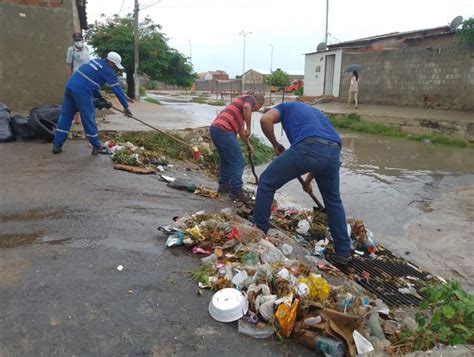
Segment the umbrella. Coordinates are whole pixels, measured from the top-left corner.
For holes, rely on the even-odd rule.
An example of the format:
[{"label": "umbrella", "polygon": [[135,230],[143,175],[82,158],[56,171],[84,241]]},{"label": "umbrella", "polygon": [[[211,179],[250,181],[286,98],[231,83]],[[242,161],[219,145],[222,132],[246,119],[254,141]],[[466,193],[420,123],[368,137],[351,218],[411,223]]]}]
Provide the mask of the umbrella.
[{"label": "umbrella", "polygon": [[354,71],[359,71],[363,69],[363,67],[361,65],[357,64],[352,64],[348,66],[344,71],[344,73],[350,73]]}]

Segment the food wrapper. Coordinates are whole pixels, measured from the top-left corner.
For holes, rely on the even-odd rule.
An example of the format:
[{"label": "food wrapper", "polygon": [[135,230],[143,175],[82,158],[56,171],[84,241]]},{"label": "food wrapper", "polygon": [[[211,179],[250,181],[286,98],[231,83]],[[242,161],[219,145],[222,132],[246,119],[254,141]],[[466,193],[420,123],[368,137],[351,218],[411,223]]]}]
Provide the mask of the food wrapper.
[{"label": "food wrapper", "polygon": [[280,334],[285,337],[289,337],[291,335],[296,319],[298,306],[299,304],[299,299],[295,299],[293,303],[290,306],[285,303],[280,304],[275,314],[277,320],[280,327]]}]

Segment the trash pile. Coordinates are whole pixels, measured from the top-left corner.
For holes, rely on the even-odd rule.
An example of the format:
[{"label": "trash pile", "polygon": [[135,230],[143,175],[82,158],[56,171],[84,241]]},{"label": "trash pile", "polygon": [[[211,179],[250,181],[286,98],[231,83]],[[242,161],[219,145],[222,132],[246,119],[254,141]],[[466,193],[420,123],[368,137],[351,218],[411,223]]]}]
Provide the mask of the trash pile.
[{"label": "trash pile", "polygon": [[4,104],[0,102],[0,142],[21,141],[40,139],[50,142],[52,142],[54,138],[54,133],[60,113],[61,107],[58,105],[46,105],[32,108],[28,117],[24,117],[20,115],[11,115],[10,109]]},{"label": "trash pile", "polygon": [[[310,265],[295,257],[296,242],[287,236],[283,237],[279,234],[267,236],[241,217],[226,209],[218,213],[209,214],[203,211],[177,219],[173,225],[158,228],[168,235],[165,247],[188,246],[194,254],[202,256],[201,265],[194,271],[193,278],[198,281],[199,287],[217,290],[209,305],[209,314],[218,321],[225,322],[238,321],[238,332],[256,338],[267,338],[277,334],[282,337],[294,339],[302,344],[327,355],[344,356],[346,352],[351,356],[372,351],[376,348],[380,350],[390,345],[382,326],[394,324],[389,317],[389,308],[380,300],[367,295],[349,280],[339,285],[329,282],[330,277],[324,277],[316,265]],[[285,216],[281,213],[275,214],[280,221],[296,231],[300,227],[293,225],[298,218],[309,219],[312,225],[315,220],[300,213],[287,213],[290,222],[282,220]],[[323,229],[313,227],[317,233]],[[317,222],[324,218],[319,214]]]}]

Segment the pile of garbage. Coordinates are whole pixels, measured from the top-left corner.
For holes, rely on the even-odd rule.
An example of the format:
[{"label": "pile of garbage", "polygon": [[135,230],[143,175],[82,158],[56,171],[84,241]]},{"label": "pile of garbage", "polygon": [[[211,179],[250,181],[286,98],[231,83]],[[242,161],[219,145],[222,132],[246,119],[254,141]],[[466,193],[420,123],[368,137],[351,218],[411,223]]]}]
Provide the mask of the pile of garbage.
[{"label": "pile of garbage", "polygon": [[0,103],[0,142],[23,141],[41,139],[50,142],[52,142],[54,138],[54,134],[60,113],[61,107],[58,105],[45,105],[37,107],[31,109],[29,116],[25,117],[18,115],[11,115],[11,111],[4,103]]},{"label": "pile of garbage", "polygon": [[[238,332],[256,338],[268,338],[275,334],[295,340],[315,350],[334,356],[344,356],[346,352],[351,356],[372,351],[376,348],[380,350],[391,344],[385,337],[384,326],[390,327],[389,308],[380,300],[367,295],[351,281],[342,281],[336,284],[313,264],[309,264],[297,258],[295,253],[298,243],[280,233],[267,236],[249,222],[227,209],[217,213],[200,212],[177,219],[173,225],[158,228],[168,235],[165,247],[188,246],[194,254],[203,256],[199,268],[195,270],[193,276],[198,282],[199,287],[217,290],[209,305],[209,313],[215,319],[222,322],[238,321]],[[309,219],[296,213],[295,217]]]}]

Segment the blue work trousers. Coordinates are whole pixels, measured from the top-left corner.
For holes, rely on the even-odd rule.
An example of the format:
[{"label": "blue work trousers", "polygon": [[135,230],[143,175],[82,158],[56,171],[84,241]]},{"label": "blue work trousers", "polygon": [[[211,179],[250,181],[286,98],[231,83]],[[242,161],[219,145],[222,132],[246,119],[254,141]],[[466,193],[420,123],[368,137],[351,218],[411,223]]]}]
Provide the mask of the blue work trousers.
[{"label": "blue work trousers", "polygon": [[81,117],[81,122],[88,140],[94,147],[101,147],[101,143],[99,137],[95,119],[95,108],[93,102],[93,95],[88,91],[81,88],[77,89],[70,85],[66,85],[64,97],[53,143],[58,147],[62,147],[66,140],[69,133],[74,115],[79,110]]},{"label": "blue work trousers", "polygon": [[313,173],[324,202],[328,218],[329,228],[334,241],[334,246],[336,255],[347,257],[350,253],[350,242],[347,230],[345,213],[340,195],[339,185],[340,153],[340,144],[315,137],[309,137],[280,154],[267,168],[260,177],[257,191],[255,208],[253,214],[253,223],[264,232],[268,231],[272,204],[275,192],[286,183],[300,176],[309,172]]},{"label": "blue work trousers", "polygon": [[244,167],[244,160],[240,146],[235,133],[231,132],[212,126],[211,125],[210,130],[211,138],[218,151],[220,162],[219,184],[228,187],[231,193],[236,193],[242,189],[243,182],[242,178]]}]

